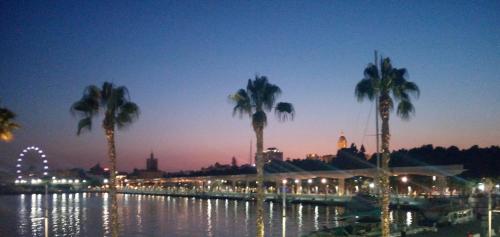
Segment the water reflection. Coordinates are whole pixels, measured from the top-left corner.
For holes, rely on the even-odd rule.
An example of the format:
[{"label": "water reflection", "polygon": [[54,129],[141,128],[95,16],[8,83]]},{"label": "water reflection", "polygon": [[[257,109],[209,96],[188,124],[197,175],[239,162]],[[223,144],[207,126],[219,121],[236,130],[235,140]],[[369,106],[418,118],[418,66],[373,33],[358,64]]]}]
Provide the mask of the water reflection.
[{"label": "water reflection", "polygon": [[315,206],[314,213],[314,229],[317,231],[319,228],[319,210],[318,206]]},{"label": "water reflection", "polygon": [[208,205],[207,206],[207,234],[208,236],[212,236],[212,226],[211,217],[212,209],[211,200],[209,200],[211,199],[207,200]]},{"label": "water reflection", "polygon": [[104,193],[103,195],[103,199],[102,206],[103,204],[102,217],[102,222],[103,228],[105,235],[109,235],[110,234],[109,221],[109,208],[108,193]]},{"label": "water reflection", "polygon": [[288,219],[284,216],[283,218],[282,216],[282,236],[285,237],[286,235],[286,219]]},{"label": "water reflection", "polygon": [[302,219],[303,211],[303,205],[301,204],[299,204],[298,213],[298,231],[301,232],[302,232],[303,222],[303,217]]},{"label": "water reflection", "polygon": [[411,226],[412,222],[412,212],[408,211],[407,213],[406,211],[406,226]]},{"label": "water reflection", "polygon": [[42,198],[40,194],[33,194],[32,193],[31,198],[30,220],[31,230],[34,236],[43,235],[43,219],[40,219],[43,217],[41,204],[42,202]]},{"label": "water reflection", "polygon": [[[120,236],[178,236],[182,237],[195,236],[246,237],[255,236],[255,223],[256,211],[254,202],[244,201],[216,200],[206,200],[189,198],[135,195],[118,195],[118,208],[120,228]],[[111,203],[108,194],[55,194],[49,195],[49,211],[50,236],[110,236],[110,215]],[[322,226],[333,227],[342,224],[336,217],[342,215],[344,211],[342,207],[295,204],[286,205],[286,217],[282,217],[282,206],[271,202],[266,205],[266,236],[300,236],[315,230],[319,230]],[[20,195],[18,196],[0,196],[0,222],[2,226],[0,230],[0,236],[43,236],[43,219],[36,219],[43,217],[44,209],[44,195]],[[402,224],[411,225],[418,221],[414,212],[404,212],[399,215],[395,212],[390,215],[399,218]]]}]

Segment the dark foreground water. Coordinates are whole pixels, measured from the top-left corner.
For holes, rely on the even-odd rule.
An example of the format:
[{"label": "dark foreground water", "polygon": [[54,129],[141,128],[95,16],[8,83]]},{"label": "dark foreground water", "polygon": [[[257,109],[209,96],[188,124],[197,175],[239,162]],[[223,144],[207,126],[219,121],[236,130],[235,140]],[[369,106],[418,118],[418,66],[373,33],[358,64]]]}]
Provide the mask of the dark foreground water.
[{"label": "dark foreground water", "polygon": [[[253,202],[228,200],[207,200],[188,198],[140,195],[118,195],[119,206],[120,236],[128,237],[137,236],[184,236],[188,237],[203,236],[226,237],[238,237],[255,236],[255,210]],[[49,236],[110,236],[108,194],[79,193],[81,194],[50,194],[48,199],[49,213]],[[286,210],[287,217],[282,219],[282,209],[280,204],[272,203],[266,203],[266,236],[301,236],[324,226],[331,227],[341,224],[334,218],[344,213],[343,207],[305,205],[297,204],[288,206]],[[44,195],[0,195],[0,236],[44,236],[44,222],[41,218],[44,214]],[[411,212],[400,212],[400,219],[409,226],[415,222],[415,214]]]}]

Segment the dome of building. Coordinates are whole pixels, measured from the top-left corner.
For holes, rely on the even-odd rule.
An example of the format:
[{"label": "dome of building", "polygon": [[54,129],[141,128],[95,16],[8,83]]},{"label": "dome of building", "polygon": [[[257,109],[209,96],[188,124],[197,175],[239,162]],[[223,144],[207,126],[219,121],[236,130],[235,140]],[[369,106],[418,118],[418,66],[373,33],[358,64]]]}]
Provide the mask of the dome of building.
[{"label": "dome of building", "polygon": [[347,140],[343,133],[344,132],[342,132],[340,137],[339,138],[337,142],[337,149],[340,150],[340,149],[347,148]]}]

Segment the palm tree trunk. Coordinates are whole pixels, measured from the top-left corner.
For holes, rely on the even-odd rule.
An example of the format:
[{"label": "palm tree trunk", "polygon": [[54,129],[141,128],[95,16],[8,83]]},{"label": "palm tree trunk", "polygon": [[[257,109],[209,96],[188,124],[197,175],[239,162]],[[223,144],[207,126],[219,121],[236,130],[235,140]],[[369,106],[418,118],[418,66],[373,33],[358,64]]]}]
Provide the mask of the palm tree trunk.
[{"label": "palm tree trunk", "polygon": [[109,194],[111,198],[111,209],[110,213],[111,225],[111,237],[118,237],[118,231],[119,227],[118,218],[118,209],[116,191],[116,154],[114,134],[114,129],[105,129],[106,137],[108,145],[108,155],[110,163],[110,175]]},{"label": "palm tree trunk", "polygon": [[389,148],[390,137],[389,126],[389,117],[390,103],[386,96],[380,96],[380,114],[382,121],[382,145],[382,152],[381,169],[382,173],[380,179],[381,193],[382,197],[381,204],[381,221],[382,237],[390,237],[390,219],[389,215],[390,195],[389,176],[388,172],[390,155]]},{"label": "palm tree trunk", "polygon": [[264,237],[264,178],[264,173],[263,166],[264,168],[263,145],[263,132],[264,126],[257,126],[255,129],[257,143],[256,141],[257,150],[256,157],[257,181],[257,204],[256,235],[258,237]]}]

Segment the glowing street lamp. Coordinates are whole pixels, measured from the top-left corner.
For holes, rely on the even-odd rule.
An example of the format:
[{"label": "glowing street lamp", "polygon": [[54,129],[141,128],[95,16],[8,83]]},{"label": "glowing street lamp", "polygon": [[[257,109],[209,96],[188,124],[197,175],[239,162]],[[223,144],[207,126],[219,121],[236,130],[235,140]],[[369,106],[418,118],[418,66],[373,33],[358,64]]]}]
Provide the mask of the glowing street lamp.
[{"label": "glowing street lamp", "polygon": [[483,183],[479,183],[478,185],[478,189],[482,192],[484,192],[485,188],[485,184]]},{"label": "glowing street lamp", "polygon": [[325,184],[325,200],[326,198],[327,193],[328,195],[328,191],[329,185],[327,184],[327,180],[326,178],[322,178],[321,181],[322,184]]}]

